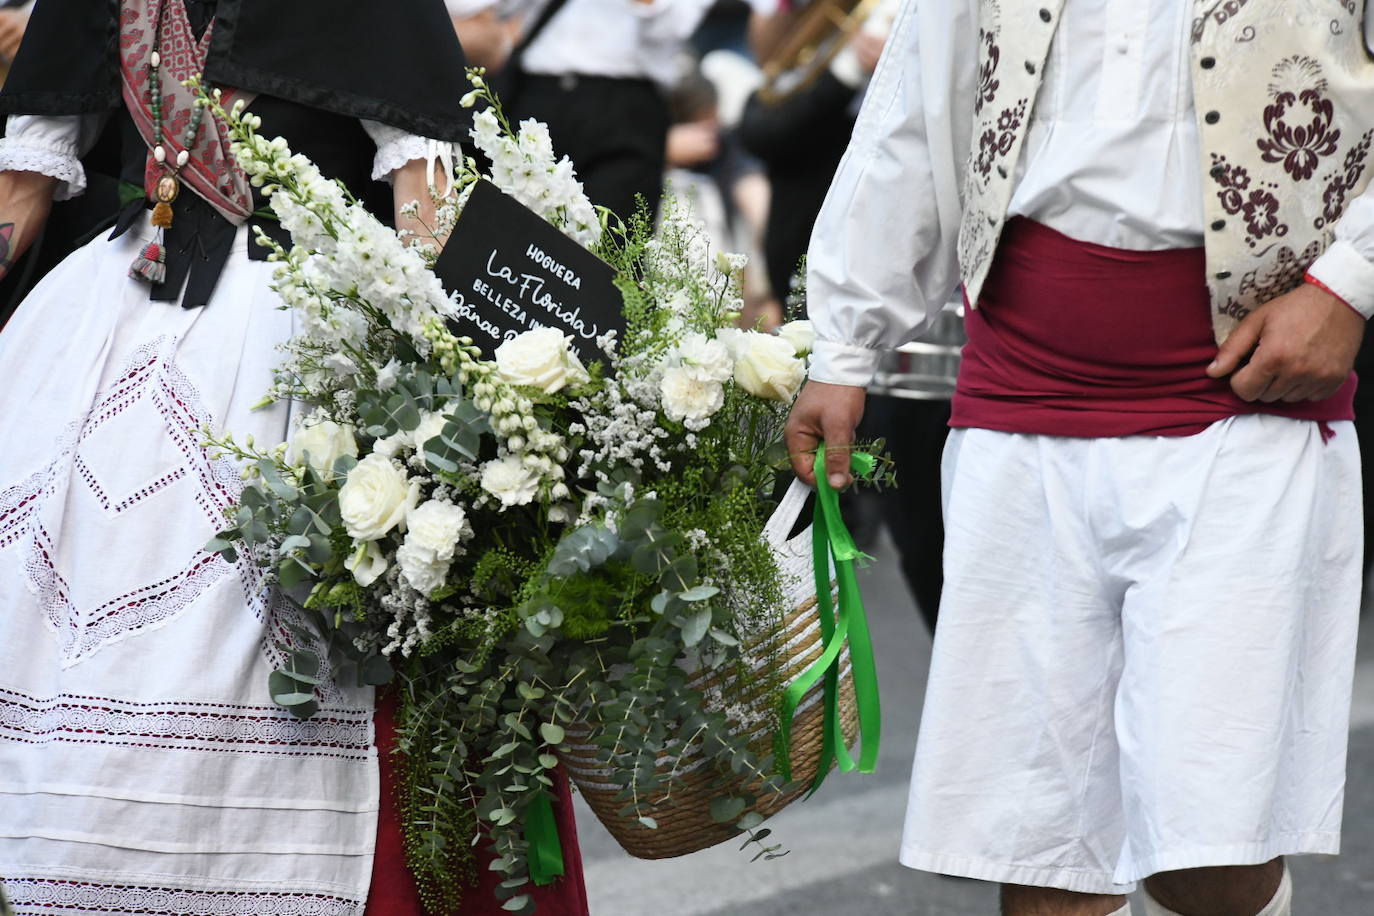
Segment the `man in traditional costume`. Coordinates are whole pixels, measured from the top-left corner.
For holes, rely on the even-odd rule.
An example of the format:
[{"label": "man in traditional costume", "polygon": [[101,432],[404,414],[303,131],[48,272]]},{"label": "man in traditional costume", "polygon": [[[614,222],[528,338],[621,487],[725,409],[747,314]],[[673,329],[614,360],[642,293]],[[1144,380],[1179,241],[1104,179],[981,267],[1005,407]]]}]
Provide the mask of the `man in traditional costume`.
[{"label": "man in traditional costume", "polygon": [[[294,639],[293,611],[246,556],[233,563],[203,550],[242,488],[237,465],[206,448],[205,429],[228,429],[268,446],[287,438],[290,404],[256,410],[296,319],[270,288],[272,267],[249,238],[252,225],[289,244],[233,159],[224,129],[181,82],[196,73],[262,118],[262,126],[360,193],[374,178],[393,182],[395,203],[430,202],[427,158],[465,135],[463,57],[441,0],[369,5],[295,0],[39,0],[0,104],[10,122],[0,149],[0,268],[6,270],[36,235],[51,200],[80,193],[86,180],[81,155],[108,129],[120,144],[128,205],[111,219],[115,232],[76,251],[38,285],[0,337],[0,443],[0,882],[17,913],[170,914],[419,914],[420,902],[404,870],[389,755],[378,758],[393,729],[383,718],[374,734],[372,689],[323,681],[316,715],[301,721],[269,700],[266,680]],[[579,916],[587,911],[571,835],[565,832],[571,880],[540,895],[543,911]],[[497,912],[500,904],[477,891],[463,913]]]},{"label": "man in traditional costume", "polygon": [[879,353],[918,336],[960,284],[972,307],[945,460],[946,578],[901,858],[913,868],[1002,882],[1009,916],[1128,914],[1125,896],[1143,881],[1151,916],[1276,916],[1290,911],[1286,855],[1338,851],[1360,583],[1362,522],[1350,368],[1374,304],[1374,199],[1368,191],[1374,122],[1374,25],[1362,2],[1279,0],[907,0],[811,240],[809,308],[818,333],[811,379],[792,415],[788,440],[800,474],[824,438],[829,476],[845,483],[848,445]]}]

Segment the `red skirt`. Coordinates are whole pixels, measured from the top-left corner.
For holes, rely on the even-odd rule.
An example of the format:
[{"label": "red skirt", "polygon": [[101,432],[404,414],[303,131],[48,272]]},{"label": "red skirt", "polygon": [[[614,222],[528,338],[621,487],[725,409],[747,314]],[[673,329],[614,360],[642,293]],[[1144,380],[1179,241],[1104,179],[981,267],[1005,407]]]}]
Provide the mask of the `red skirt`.
[{"label": "red skirt", "polygon": [[[365,916],[424,916],[415,880],[405,865],[400,815],[397,799],[397,774],[393,752],[395,747],[397,701],[394,694],[379,695],[375,724],[381,776],[379,827],[371,886]],[[589,914],[570,791],[566,779],[560,770],[554,807],[564,856],[565,875],[554,883],[534,890],[538,916],[585,916]],[[476,865],[480,883],[466,894],[457,916],[508,916],[494,894],[501,878],[487,867],[491,857],[481,853]]]}]

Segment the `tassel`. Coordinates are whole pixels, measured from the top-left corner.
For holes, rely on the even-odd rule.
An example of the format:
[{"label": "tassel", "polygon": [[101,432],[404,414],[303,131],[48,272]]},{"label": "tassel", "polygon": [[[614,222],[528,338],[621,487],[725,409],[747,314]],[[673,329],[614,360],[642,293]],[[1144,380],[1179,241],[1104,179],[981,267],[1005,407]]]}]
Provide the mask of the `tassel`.
[{"label": "tassel", "polygon": [[165,252],[164,246],[155,240],[146,245],[131,266],[130,271],[130,277],[136,280],[144,280],[155,285],[163,283],[166,277]]},{"label": "tassel", "polygon": [[164,201],[159,201],[155,206],[152,213],[151,222],[153,226],[162,229],[171,228],[173,215],[172,209],[169,203]]}]

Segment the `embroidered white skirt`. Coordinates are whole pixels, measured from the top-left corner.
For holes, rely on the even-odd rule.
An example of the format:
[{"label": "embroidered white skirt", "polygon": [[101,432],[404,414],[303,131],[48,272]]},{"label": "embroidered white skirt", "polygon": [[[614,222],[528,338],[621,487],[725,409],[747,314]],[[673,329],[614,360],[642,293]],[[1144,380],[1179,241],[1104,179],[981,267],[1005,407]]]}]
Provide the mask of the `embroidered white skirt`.
[{"label": "embroidered white skirt", "polygon": [[291,611],[264,588],[260,572],[246,559],[232,565],[202,550],[242,485],[235,464],[206,453],[201,429],[229,430],[267,446],[285,438],[289,416],[284,405],[256,412],[293,321],[269,288],[271,265],[246,259],[243,230],[209,306],[192,310],[149,300],[147,287],[126,278],[142,239],[98,240],[73,254],[36,288],[0,336],[0,780],[0,880],[20,916],[74,912],[102,914],[351,914],[361,912],[371,868],[378,802],[371,691],[327,691],[320,714],[302,723],[271,703],[266,688]]},{"label": "embroidered white skirt", "polygon": [[1193,867],[1260,863],[1284,854],[1338,852],[1361,577],[1361,488],[1358,446],[1352,423],[1331,424],[1337,435],[1325,444],[1316,423],[1244,415],[1187,438],[1071,439],[962,429],[951,434],[945,457],[946,576],[901,857],[908,867],[987,880],[1121,894],[1152,873]]}]

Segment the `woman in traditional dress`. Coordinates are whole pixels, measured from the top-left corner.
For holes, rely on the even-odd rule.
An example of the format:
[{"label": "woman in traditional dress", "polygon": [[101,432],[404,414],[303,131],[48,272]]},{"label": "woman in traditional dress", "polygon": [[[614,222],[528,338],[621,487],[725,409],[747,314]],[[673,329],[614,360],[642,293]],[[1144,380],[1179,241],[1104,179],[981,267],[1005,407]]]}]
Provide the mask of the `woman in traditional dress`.
[{"label": "woman in traditional dress", "polygon": [[[291,637],[292,611],[247,558],[232,564],[203,550],[241,488],[238,467],[204,447],[204,429],[227,429],[269,445],[288,436],[290,405],[253,410],[269,387],[277,347],[293,332],[293,316],[270,289],[271,268],[249,236],[251,224],[281,237],[234,162],[222,127],[180,82],[196,72],[259,115],[264,126],[355,189],[387,178],[397,203],[428,199],[425,159],[433,143],[460,140],[463,58],[440,0],[369,4],[300,0],[40,0],[0,103],[9,120],[0,158],[0,272],[7,270],[39,232],[51,200],[81,193],[85,180],[81,158],[102,134],[118,146],[128,201],[112,232],[74,252],[35,289],[0,337],[0,882],[17,914],[89,913],[230,914],[402,914],[418,912],[418,899],[404,870],[389,762],[387,720],[373,727],[374,692],[324,683],[317,715],[301,722],[269,701],[266,684]],[[538,894],[543,914],[583,914],[586,907],[566,796],[560,810],[569,877]],[[467,895],[463,914],[500,911],[485,888]]]}]

